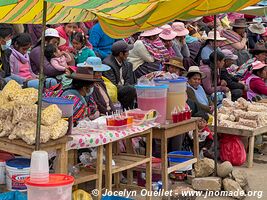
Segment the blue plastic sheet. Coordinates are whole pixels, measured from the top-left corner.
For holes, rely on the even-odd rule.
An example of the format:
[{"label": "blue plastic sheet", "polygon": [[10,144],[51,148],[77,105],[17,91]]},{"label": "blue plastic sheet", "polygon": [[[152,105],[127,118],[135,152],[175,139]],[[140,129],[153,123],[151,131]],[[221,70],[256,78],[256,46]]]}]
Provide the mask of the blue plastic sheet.
[{"label": "blue plastic sheet", "polygon": [[27,195],[19,192],[17,191],[12,192],[14,191],[0,194],[0,200],[27,200]]}]

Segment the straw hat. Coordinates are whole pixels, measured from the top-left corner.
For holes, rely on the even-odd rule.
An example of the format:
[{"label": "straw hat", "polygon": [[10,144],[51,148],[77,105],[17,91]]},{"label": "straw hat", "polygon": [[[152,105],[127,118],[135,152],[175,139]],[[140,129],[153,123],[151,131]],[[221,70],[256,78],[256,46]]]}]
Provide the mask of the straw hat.
[{"label": "straw hat", "polygon": [[183,60],[181,58],[175,57],[171,57],[173,58],[170,58],[168,62],[163,63],[164,65],[168,65],[176,67],[181,69],[185,71],[185,69],[183,65]]},{"label": "straw hat", "polygon": [[[208,33],[208,37],[205,39],[210,40],[214,40],[214,31],[213,30]],[[220,36],[220,34],[217,30],[216,33],[216,40],[221,41],[223,41],[227,39],[225,38]]]},{"label": "straw hat", "polygon": [[256,23],[254,24],[250,24],[248,28],[252,33],[261,34],[265,33],[265,28],[263,24]]},{"label": "straw hat", "polygon": [[162,31],[163,30],[157,27],[156,28],[149,30],[145,31],[139,35],[142,37],[147,37],[157,35],[161,33]]},{"label": "straw hat", "polygon": [[256,61],[252,63],[252,70],[256,70],[261,69],[267,66],[267,65],[263,63],[260,61]]},{"label": "straw hat", "polygon": [[245,18],[241,18],[239,19],[235,19],[234,23],[230,23],[230,26],[240,28],[244,28],[248,27],[247,22],[246,24],[246,19]]},{"label": "straw hat", "polygon": [[164,40],[173,40],[177,35],[177,33],[170,29],[163,29],[163,30],[159,35],[160,38]]},{"label": "straw hat", "polygon": [[184,23],[180,22],[174,22],[172,25],[173,32],[174,30],[177,34],[177,36],[185,36],[189,34],[189,30],[185,28],[185,27]]},{"label": "straw hat", "polygon": [[187,78],[189,74],[192,73],[199,73],[201,75],[201,79],[203,79],[207,76],[202,72],[201,72],[198,66],[193,66],[189,67],[187,74]]}]

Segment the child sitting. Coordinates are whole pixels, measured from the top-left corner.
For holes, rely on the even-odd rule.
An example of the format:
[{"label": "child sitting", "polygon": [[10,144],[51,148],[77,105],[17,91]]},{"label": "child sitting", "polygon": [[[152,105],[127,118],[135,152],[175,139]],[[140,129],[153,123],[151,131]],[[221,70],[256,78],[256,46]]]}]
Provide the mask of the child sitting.
[{"label": "child sitting", "polygon": [[[203,156],[213,159],[214,157],[212,150],[213,138],[213,134],[210,129],[209,129],[207,124],[208,124],[209,117],[208,114],[202,111],[199,111],[193,116],[201,118],[198,121],[198,130],[199,142],[199,146],[200,154],[203,154]],[[188,145],[189,145],[192,151],[193,147],[193,133],[192,131],[188,133],[189,138],[188,139]]]},{"label": "child sitting", "polygon": [[74,34],[72,42],[73,44],[74,49],[76,50],[75,58],[75,62],[76,64],[83,63],[87,60],[88,57],[94,57],[96,56],[93,50],[86,46],[87,44],[87,40],[85,34],[81,32],[78,32]]}]

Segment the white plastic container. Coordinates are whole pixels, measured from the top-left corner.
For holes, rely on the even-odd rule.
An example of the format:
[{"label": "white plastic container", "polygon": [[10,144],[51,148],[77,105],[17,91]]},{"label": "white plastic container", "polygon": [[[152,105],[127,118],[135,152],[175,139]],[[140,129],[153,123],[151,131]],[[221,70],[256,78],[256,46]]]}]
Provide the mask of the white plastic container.
[{"label": "white plastic container", "polygon": [[5,169],[6,171],[6,161],[14,158],[15,157],[11,154],[7,152],[1,151],[0,152],[0,184],[5,184],[6,182],[6,174]]},{"label": "white plastic container", "polygon": [[12,159],[6,162],[6,181],[7,189],[11,191],[15,191],[17,190],[23,192],[27,190],[25,183],[24,184],[25,179],[29,177],[30,171],[30,159],[22,158],[14,158],[16,159]]},{"label": "white plastic container", "polygon": [[71,176],[66,175],[62,174],[50,174],[49,177],[49,182],[44,184],[40,183],[31,182],[29,177],[26,181],[27,191],[28,200],[71,200],[72,198],[72,186],[74,182],[74,178]]},{"label": "white plastic container", "polygon": [[186,89],[187,78],[183,77],[180,77],[177,79],[170,80],[154,79],[154,81],[156,84],[157,85],[167,84],[169,86],[168,91],[169,92],[181,93],[185,93]]},{"label": "white plastic container", "polygon": [[0,160],[0,184],[5,184],[5,169],[6,163],[5,165],[5,160]]},{"label": "white plastic container", "polygon": [[48,153],[45,151],[34,151],[32,154],[31,158],[30,173],[30,179],[32,182],[47,183],[49,180],[49,168]]},{"label": "white plastic container", "polygon": [[155,109],[159,114],[158,118],[157,118],[156,122],[163,123],[165,123],[166,119],[167,105],[167,92],[168,86],[166,85],[152,86],[140,85],[136,85],[137,98],[138,108],[142,110],[147,111],[153,109]]}]

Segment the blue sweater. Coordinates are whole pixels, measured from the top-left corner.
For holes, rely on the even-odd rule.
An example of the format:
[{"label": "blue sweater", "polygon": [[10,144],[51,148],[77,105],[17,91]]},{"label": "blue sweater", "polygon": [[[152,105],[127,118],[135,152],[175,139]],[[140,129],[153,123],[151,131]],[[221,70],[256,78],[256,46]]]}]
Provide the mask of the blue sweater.
[{"label": "blue sweater", "polygon": [[93,48],[94,51],[96,55],[101,57],[102,60],[108,56],[110,53],[111,55],[111,49],[112,45],[115,41],[115,39],[111,38],[107,35],[104,32],[101,27],[99,23],[98,23],[94,25],[90,31],[89,29],[89,42],[92,44]]}]

